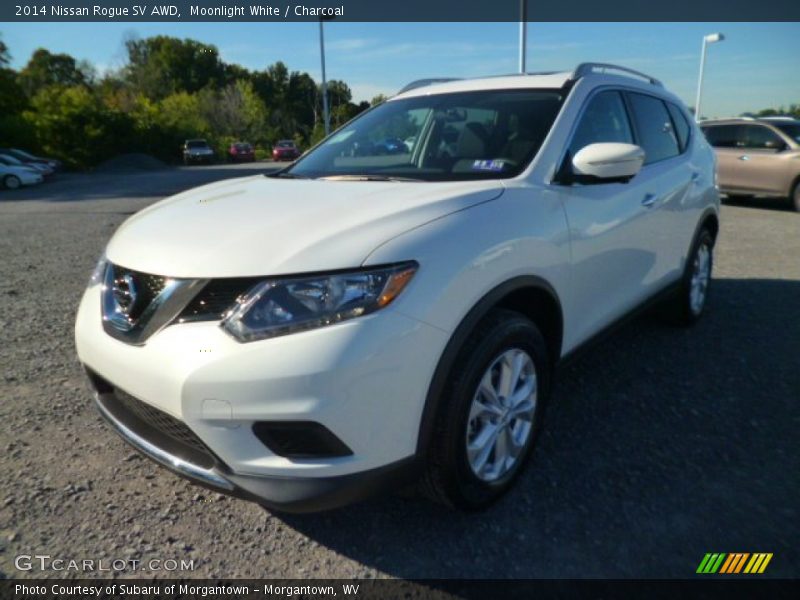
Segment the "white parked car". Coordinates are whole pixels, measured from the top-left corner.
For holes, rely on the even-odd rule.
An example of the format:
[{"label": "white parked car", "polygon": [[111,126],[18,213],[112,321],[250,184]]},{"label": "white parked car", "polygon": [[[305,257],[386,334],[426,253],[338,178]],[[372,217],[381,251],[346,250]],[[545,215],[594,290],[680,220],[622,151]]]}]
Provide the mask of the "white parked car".
[{"label": "white parked car", "polygon": [[32,185],[40,183],[44,180],[44,176],[39,170],[22,166],[7,164],[0,162],[0,181],[5,189],[17,189],[25,185]]},{"label": "white parked car", "polygon": [[17,167],[29,169],[40,173],[44,177],[51,175],[56,171],[53,168],[46,164],[42,163],[26,163],[9,154],[0,153],[0,165]]},{"label": "white parked car", "polygon": [[[704,310],[719,223],[713,152],[680,101],[649,76],[610,65],[583,64],[573,72],[488,78],[413,86],[345,126],[278,175],[227,180],[178,194],[131,216],[112,237],[82,299],[76,326],[77,351],[93,383],[100,411],[129,443],[168,468],[203,484],[285,510],[317,510],[350,502],[380,489],[420,477],[430,495],[453,506],[471,509],[487,506],[510,487],[532,451],[557,364],[596,335],[646,303],[661,301],[678,323],[692,324]],[[370,153],[363,150],[388,137],[417,140],[408,153]]]}]

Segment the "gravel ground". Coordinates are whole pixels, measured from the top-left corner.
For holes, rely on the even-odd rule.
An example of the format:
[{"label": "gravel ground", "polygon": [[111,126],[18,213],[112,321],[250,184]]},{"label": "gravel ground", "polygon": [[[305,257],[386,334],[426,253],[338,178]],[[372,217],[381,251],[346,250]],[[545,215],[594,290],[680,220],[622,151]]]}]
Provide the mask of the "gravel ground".
[{"label": "gravel ground", "polygon": [[[72,331],[75,309],[90,271],[105,242],[126,216],[168,193],[215,178],[257,172],[264,164],[125,175],[65,176],[40,188],[0,195],[0,577],[45,576],[49,573],[16,571],[13,557],[22,554],[48,554],[54,557],[103,559],[192,559],[196,568],[176,573],[185,577],[401,577],[405,578],[516,577],[690,577],[705,552],[774,552],[768,575],[789,577],[800,573],[798,429],[800,425],[800,217],[777,203],[725,205],[709,314],[692,330],[674,330],[647,316],[633,321],[563,371],[534,460],[514,491],[485,514],[454,513],[404,493],[319,515],[285,516],[193,486],[132,452],[97,416],[75,356]],[[128,572],[126,576],[166,576],[163,572]]]}]

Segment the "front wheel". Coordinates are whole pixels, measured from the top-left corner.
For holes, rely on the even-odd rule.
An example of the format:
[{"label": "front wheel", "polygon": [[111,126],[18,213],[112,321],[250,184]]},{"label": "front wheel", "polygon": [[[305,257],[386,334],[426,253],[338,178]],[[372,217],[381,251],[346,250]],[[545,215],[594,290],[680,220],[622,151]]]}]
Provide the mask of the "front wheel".
[{"label": "front wheel", "polygon": [[450,372],[437,415],[423,486],[425,493],[432,499],[457,508],[473,511],[488,506],[509,490],[530,456],[542,420],[543,408],[549,393],[551,373],[550,361],[544,339],[536,325],[520,313],[507,310],[493,310],[478,326],[465,343]]},{"label": "front wheel", "polygon": [[792,194],[791,198],[794,210],[800,213],[800,179],[795,185]]},{"label": "front wheel", "polygon": [[681,280],[679,289],[674,297],[670,299],[665,307],[668,320],[677,325],[689,326],[695,323],[700,317],[705,309],[711,278],[713,263],[714,238],[708,229],[703,229],[698,236],[688,258],[685,270]]}]

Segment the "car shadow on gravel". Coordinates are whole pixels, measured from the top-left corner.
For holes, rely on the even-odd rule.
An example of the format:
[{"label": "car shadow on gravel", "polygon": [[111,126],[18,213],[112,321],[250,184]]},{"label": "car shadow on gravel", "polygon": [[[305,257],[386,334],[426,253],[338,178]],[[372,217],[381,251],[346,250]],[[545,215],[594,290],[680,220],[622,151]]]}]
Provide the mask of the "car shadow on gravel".
[{"label": "car shadow on gravel", "polygon": [[798,554],[800,490],[797,430],[800,423],[800,369],[800,282],[788,280],[715,280],[707,314],[694,328],[676,330],[651,315],[641,316],[595,346],[562,371],[531,466],[522,475],[515,489],[487,512],[470,514],[448,510],[420,498],[396,495],[317,515],[275,515],[287,524],[330,549],[392,576],[407,578],[493,578],[690,577],[706,551],[774,552],[773,575],[793,576],[800,565]]}]

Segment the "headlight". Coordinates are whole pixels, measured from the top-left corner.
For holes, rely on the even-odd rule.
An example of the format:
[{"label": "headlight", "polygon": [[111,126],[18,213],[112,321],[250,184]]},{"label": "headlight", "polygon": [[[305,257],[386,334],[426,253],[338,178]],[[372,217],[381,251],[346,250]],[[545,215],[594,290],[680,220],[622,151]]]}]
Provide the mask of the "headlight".
[{"label": "headlight", "polygon": [[104,280],[104,276],[107,263],[105,255],[102,255],[95,266],[90,278],[89,282],[87,287],[92,287],[96,285],[101,284]]},{"label": "headlight", "polygon": [[400,294],[416,272],[418,266],[414,261],[388,267],[299,278],[265,280],[248,291],[226,315],[221,324],[224,329],[241,343],[279,336],[329,325],[371,313],[388,305]]}]

